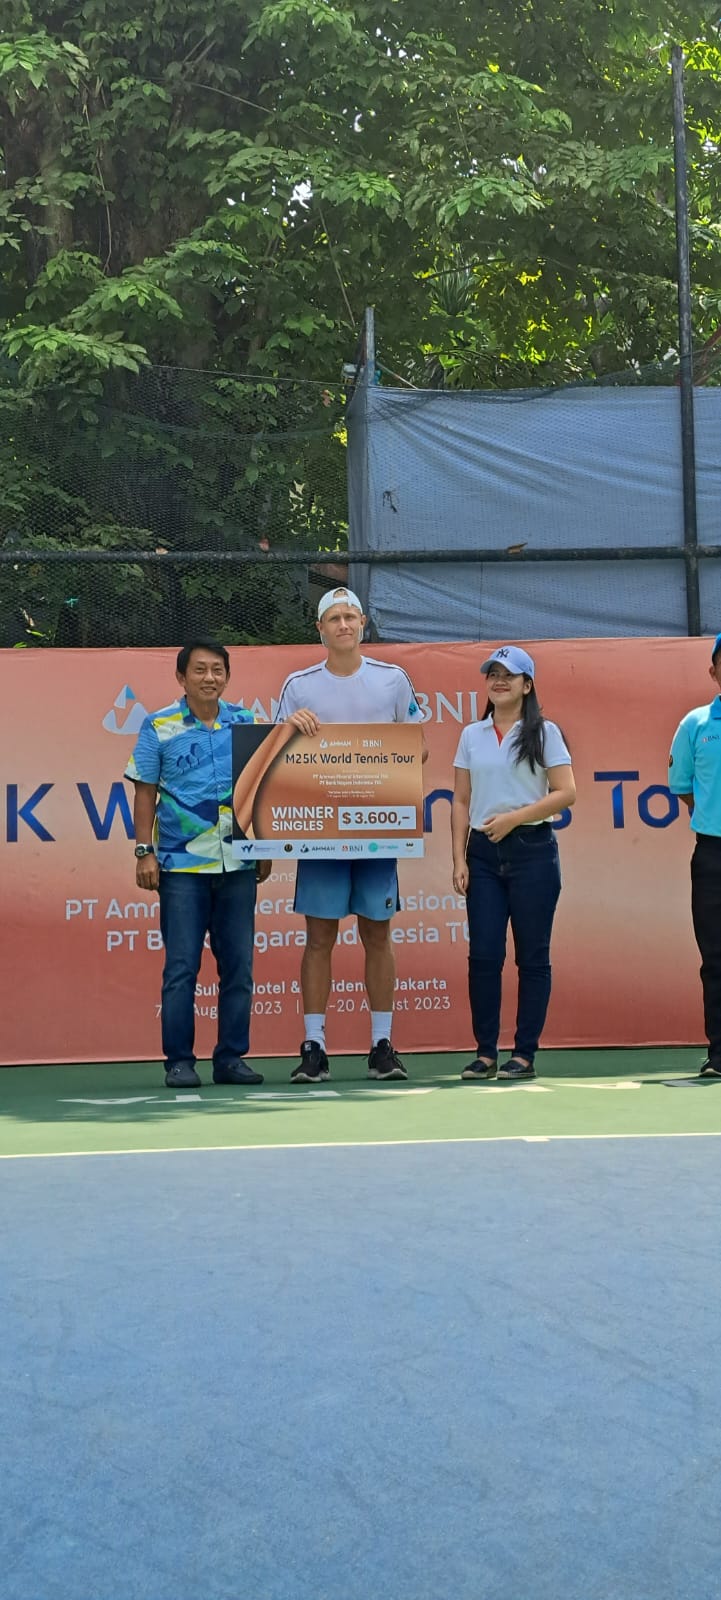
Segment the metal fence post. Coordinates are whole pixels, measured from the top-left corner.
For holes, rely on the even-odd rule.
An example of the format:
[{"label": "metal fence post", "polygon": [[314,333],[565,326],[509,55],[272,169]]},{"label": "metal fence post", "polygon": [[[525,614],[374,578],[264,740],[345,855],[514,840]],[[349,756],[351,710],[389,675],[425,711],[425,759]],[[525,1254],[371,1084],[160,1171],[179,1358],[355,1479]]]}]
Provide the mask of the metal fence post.
[{"label": "metal fence post", "polygon": [[683,554],[685,570],[688,635],[701,635],[701,622],[698,551],[693,380],[693,355],[689,250],[688,206],[683,67],[684,59],[681,47],[673,46],[672,54],[675,194],[680,370],[680,408],[684,534]]}]

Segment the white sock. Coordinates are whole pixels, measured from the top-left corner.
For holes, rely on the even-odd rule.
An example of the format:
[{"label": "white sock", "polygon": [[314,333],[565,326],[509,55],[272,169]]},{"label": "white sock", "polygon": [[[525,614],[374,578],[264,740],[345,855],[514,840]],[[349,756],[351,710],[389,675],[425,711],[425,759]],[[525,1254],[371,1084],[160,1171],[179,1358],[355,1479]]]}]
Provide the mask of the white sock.
[{"label": "white sock", "polygon": [[386,1012],[371,1012],[372,1044],[373,1048],[383,1039],[388,1039],[390,1042],[393,1013],[393,1010]]},{"label": "white sock", "polygon": [[305,1040],[317,1042],[325,1050],[325,1013],[319,1014],[304,1014]]}]

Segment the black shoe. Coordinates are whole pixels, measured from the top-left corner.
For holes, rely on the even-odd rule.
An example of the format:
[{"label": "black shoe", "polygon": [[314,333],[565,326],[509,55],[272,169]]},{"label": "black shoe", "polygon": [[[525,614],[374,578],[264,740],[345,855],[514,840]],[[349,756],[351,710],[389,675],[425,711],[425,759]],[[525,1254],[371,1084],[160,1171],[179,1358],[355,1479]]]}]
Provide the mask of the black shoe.
[{"label": "black shoe", "polygon": [[701,1066],[698,1076],[705,1079],[717,1079],[721,1080],[721,1063],[708,1059]]},{"label": "black shoe", "polygon": [[316,1040],[305,1040],[301,1047],[301,1061],[291,1074],[291,1083],[312,1083],[329,1080],[330,1076],[329,1062],[325,1051]]},{"label": "black shoe", "polygon": [[467,1081],[488,1081],[496,1078],[497,1070],[497,1059],[489,1062],[477,1058],[467,1064],[461,1074],[461,1079]]},{"label": "black shoe", "polygon": [[533,1063],[528,1065],[513,1055],[503,1066],[498,1069],[497,1076],[498,1080],[513,1081],[526,1081],[535,1079],[536,1075]]},{"label": "black shoe", "polygon": [[193,1088],[202,1086],[202,1081],[190,1063],[181,1063],[169,1068],[165,1075],[165,1085],[170,1088]]},{"label": "black shoe", "polygon": [[239,1059],[237,1063],[227,1067],[214,1069],[213,1074],[213,1083],[219,1085],[258,1085],[264,1082],[263,1075],[253,1070],[243,1059]]},{"label": "black shoe", "polygon": [[408,1079],[407,1071],[401,1059],[388,1039],[382,1039],[371,1049],[368,1059],[368,1077],[375,1079]]}]

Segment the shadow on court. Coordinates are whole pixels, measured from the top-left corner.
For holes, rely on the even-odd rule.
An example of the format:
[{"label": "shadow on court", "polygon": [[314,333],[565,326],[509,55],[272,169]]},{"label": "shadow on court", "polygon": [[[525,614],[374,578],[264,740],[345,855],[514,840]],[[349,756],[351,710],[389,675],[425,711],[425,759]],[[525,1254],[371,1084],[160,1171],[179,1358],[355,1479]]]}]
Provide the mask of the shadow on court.
[{"label": "shadow on court", "polygon": [[[0,1075],[0,1161],[38,1157],[241,1147],[401,1144],[441,1141],[634,1137],[721,1133],[721,1094],[674,1091],[664,1079],[667,1072],[687,1073],[698,1066],[698,1052],[684,1051],[544,1052],[539,1059],[539,1078],[531,1083],[463,1083],[459,1074],[468,1056],[407,1056],[408,1082],[367,1080],[366,1057],[333,1058],[331,1079],[314,1087],[289,1083],[293,1060],[260,1061],[266,1081],[259,1087],[212,1086],[210,1065],[199,1064],[203,1087],[189,1091],[166,1090],[159,1062],[4,1069]],[[643,1078],[650,1064],[663,1076]]]},{"label": "shadow on court", "polygon": [[[462,1101],[471,1093],[515,1094],[525,1091],[514,1084],[470,1085],[461,1082],[460,1072],[473,1053],[405,1056],[409,1072],[409,1082],[368,1080],[366,1056],[332,1056],[332,1080],[314,1086],[290,1084],[295,1059],[254,1060],[253,1065],[265,1075],[264,1085],[257,1087],[213,1086],[211,1064],[199,1061],[202,1089],[186,1091],[165,1089],[161,1062],[39,1065],[0,1068],[0,1123],[15,1120],[33,1125],[65,1123],[94,1124],[102,1116],[103,1123],[155,1124],[170,1119],[174,1125],[197,1116],[199,1105],[205,1118],[227,1119],[229,1112],[240,1111],[256,1120],[324,1104],[369,1107],[384,1099],[412,1098],[431,1091]],[[697,1047],[685,1049],[541,1051],[537,1059],[538,1085],[551,1088],[597,1080],[633,1079],[651,1088],[664,1088],[664,1079],[694,1073],[702,1055]]]}]

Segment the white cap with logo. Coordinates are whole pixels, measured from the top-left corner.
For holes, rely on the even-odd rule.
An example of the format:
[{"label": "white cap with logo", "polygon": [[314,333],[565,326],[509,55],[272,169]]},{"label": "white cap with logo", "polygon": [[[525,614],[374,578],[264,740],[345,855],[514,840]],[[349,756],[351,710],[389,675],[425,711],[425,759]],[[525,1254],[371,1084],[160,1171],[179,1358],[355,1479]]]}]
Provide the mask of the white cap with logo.
[{"label": "white cap with logo", "polygon": [[319,602],[317,612],[317,618],[319,622],[327,610],[334,604],[344,604],[356,608],[363,615],[363,608],[359,599],[355,593],[349,589],[341,586],[326,593]]}]

